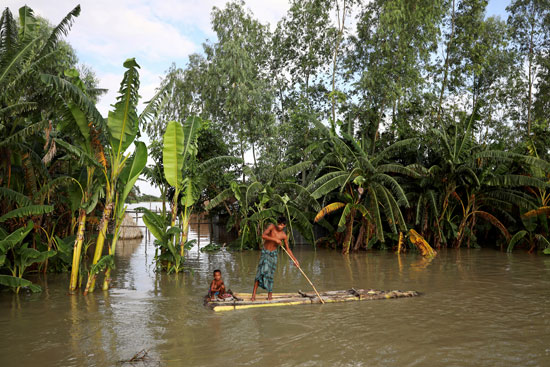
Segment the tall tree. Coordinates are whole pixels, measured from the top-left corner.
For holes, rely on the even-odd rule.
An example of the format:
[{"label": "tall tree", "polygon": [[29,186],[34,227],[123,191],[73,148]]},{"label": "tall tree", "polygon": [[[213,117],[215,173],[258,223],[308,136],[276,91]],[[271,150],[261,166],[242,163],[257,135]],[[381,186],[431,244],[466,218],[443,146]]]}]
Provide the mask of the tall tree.
[{"label": "tall tree", "polygon": [[348,59],[349,68],[356,73],[356,92],[360,101],[360,116],[364,125],[359,133],[368,135],[371,140],[377,139],[379,127],[387,113],[391,113],[392,121],[395,121],[396,114],[401,104],[422,92],[428,73],[431,55],[436,51],[440,25],[442,21],[445,9],[443,1],[376,0],[368,3],[362,9],[358,19],[356,36],[352,38],[354,51]]},{"label": "tall tree", "polygon": [[541,70],[540,60],[541,62],[548,50],[544,48],[545,39],[547,40],[550,35],[549,28],[544,26],[550,16],[550,0],[515,0],[506,8],[510,15],[508,19],[511,34],[520,53],[525,64],[527,84],[525,113],[524,111],[527,130],[527,137],[531,136],[533,97],[533,88]]},{"label": "tall tree", "polygon": [[225,129],[229,136],[234,137],[236,145],[244,164],[245,152],[251,147],[255,165],[256,163],[256,147],[261,144],[260,137],[266,137],[272,125],[273,117],[271,113],[273,94],[268,82],[267,73],[269,28],[253,18],[251,13],[244,8],[244,2],[240,1],[229,2],[224,9],[214,8],[212,12],[212,26],[217,35],[218,41],[206,50],[209,63],[209,78],[212,95],[219,105],[211,107],[210,111],[213,122]]}]

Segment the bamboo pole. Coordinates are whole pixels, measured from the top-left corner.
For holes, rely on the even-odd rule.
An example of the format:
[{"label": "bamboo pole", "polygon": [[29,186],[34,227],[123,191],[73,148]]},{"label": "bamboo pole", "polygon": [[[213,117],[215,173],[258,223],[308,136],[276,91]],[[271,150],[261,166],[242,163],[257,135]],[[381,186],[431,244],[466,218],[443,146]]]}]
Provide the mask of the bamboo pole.
[{"label": "bamboo pole", "polygon": [[[312,287],[315,292],[319,298],[322,304],[326,304],[325,303],[324,301],[317,290],[313,284],[304,272],[299,265],[295,263],[297,268],[299,269],[302,274],[306,279]],[[293,261],[294,261],[284,246],[280,246],[289,257]]]}]

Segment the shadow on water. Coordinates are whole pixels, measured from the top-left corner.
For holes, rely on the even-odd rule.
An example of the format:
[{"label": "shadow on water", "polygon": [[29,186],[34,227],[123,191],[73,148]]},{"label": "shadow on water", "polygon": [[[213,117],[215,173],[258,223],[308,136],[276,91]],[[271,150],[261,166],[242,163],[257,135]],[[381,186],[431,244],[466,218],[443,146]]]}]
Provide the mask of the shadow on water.
[{"label": "shadow on water", "polygon": [[[320,291],[352,288],[419,290],[423,296],[408,299],[241,310],[217,314],[204,308],[201,303],[215,268],[221,269],[225,282],[235,291],[251,291],[259,255],[257,251],[202,253],[196,247],[187,252],[186,273],[175,276],[156,272],[153,264],[154,244],[145,238],[141,241],[120,241],[117,247],[116,262],[111,291],[98,291],[85,297],[81,294],[67,296],[68,275],[62,274],[39,279],[45,290],[39,295],[0,293],[0,366],[113,366],[143,350],[148,351],[148,359],[136,365],[187,366],[235,365],[296,366],[482,366],[550,366],[550,312],[550,259],[523,253],[506,254],[490,250],[443,250],[431,263],[412,253],[398,255],[387,252],[369,252],[343,256],[335,251],[296,246],[294,251],[304,270]],[[309,284],[292,265],[285,254],[281,252],[275,278],[275,292],[309,290]],[[191,227],[191,235],[198,236],[198,229]],[[200,228],[201,236],[208,232],[207,228]]]}]

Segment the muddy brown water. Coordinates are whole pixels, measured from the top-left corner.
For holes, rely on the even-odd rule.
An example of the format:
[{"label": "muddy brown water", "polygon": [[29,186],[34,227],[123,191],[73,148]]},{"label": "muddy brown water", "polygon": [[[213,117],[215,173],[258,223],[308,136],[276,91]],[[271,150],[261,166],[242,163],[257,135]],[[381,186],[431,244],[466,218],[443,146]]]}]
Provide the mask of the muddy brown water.
[{"label": "muddy brown water", "polygon": [[[518,252],[511,255],[490,250],[443,251],[429,264],[416,254],[397,255],[385,252],[362,253],[345,256],[330,250],[313,250],[307,246],[296,246],[294,251],[303,268],[320,291],[352,288],[419,290],[423,295],[414,298],[332,304],[263,308],[216,313],[203,307],[202,301],[214,268],[221,269],[225,281],[233,291],[251,291],[259,255],[257,251],[203,253],[194,248],[187,254],[187,271],[179,276],[156,273],[153,265],[154,247],[150,241],[121,241],[117,250],[117,265],[111,291],[99,291],[87,296],[67,294],[68,275],[53,275],[34,279],[45,288],[41,294],[0,294],[0,366],[321,366],[550,366],[550,258]],[[310,290],[308,283],[280,252],[275,281],[275,292]],[[142,350],[149,352],[146,360],[132,364],[120,364]]]}]

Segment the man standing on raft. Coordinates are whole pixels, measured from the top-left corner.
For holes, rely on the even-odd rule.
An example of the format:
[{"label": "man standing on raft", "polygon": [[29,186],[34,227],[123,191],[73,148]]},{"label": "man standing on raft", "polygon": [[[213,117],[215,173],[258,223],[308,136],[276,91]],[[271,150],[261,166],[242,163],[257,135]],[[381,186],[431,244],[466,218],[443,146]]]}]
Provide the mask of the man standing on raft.
[{"label": "man standing on raft", "polygon": [[272,300],[273,278],[277,263],[277,248],[284,241],[288,253],[294,262],[295,266],[299,267],[299,264],[289,247],[288,242],[288,238],[284,230],[286,223],[286,218],[282,216],[277,219],[277,225],[270,224],[267,229],[263,232],[262,237],[264,243],[256,275],[251,301],[255,301],[256,293],[258,286],[259,286],[268,291],[268,300]]}]

